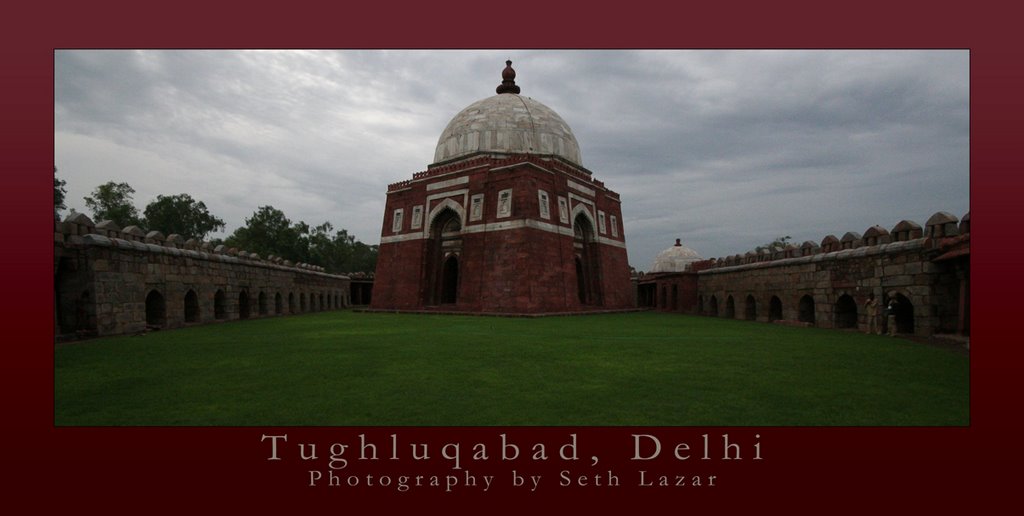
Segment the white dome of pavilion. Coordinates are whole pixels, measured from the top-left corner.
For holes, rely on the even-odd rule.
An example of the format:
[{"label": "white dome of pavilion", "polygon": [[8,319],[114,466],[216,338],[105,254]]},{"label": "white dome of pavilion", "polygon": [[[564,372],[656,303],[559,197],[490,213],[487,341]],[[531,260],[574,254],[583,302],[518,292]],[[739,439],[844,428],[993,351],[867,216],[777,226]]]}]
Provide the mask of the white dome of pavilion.
[{"label": "white dome of pavilion", "polygon": [[558,156],[582,167],[579,145],[569,125],[554,111],[538,101],[519,95],[519,87],[514,84],[515,73],[511,66],[511,61],[507,61],[507,66],[503,73],[503,83],[497,88],[498,94],[475,102],[458,113],[449,123],[439,138],[434,157],[434,164],[482,152],[549,155]]},{"label": "white dome of pavilion", "polygon": [[648,272],[652,273],[663,272],[681,272],[685,271],[688,265],[704,259],[695,251],[682,245],[678,238],[675,244],[657,255],[651,268]]}]

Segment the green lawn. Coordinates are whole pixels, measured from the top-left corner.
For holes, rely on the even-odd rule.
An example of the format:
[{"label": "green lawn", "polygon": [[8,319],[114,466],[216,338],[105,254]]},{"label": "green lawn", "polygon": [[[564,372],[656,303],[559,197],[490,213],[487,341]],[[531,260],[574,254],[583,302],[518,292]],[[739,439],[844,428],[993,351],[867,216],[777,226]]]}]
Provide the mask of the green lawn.
[{"label": "green lawn", "polygon": [[59,425],[625,425],[654,426],[703,425],[966,425],[969,421],[969,362],[968,355],[905,340],[839,331],[801,328],[701,317],[646,313],[524,319],[462,316],[328,312],[301,316],[234,322],[62,345],[55,349],[55,422]]}]

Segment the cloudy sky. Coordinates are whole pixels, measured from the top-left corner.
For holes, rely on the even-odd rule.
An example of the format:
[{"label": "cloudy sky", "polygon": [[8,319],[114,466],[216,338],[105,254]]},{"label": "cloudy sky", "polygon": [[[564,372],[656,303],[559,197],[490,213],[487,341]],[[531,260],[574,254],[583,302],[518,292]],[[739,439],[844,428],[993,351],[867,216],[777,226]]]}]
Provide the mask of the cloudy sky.
[{"label": "cloudy sky", "polygon": [[889,229],[903,218],[922,223],[935,211],[948,211],[958,217],[969,211],[969,59],[967,51],[562,51],[533,50],[445,51],[67,51],[55,53],[55,165],[67,183],[69,207],[87,213],[82,198],[107,180],[130,183],[140,211],[159,194],[189,193],[226,221],[228,235],[261,205],[274,205],[293,220],[316,224],[327,220],[367,243],[378,243],[387,184],[409,178],[431,162],[438,137],[450,119],[469,103],[494,94],[505,59],[512,59],[522,93],[558,111],[578,136],[584,165],[622,197],[624,225],[631,265],[648,270],[655,254],[678,238],[706,258],[741,253],[786,234],[797,243],[880,225]]}]

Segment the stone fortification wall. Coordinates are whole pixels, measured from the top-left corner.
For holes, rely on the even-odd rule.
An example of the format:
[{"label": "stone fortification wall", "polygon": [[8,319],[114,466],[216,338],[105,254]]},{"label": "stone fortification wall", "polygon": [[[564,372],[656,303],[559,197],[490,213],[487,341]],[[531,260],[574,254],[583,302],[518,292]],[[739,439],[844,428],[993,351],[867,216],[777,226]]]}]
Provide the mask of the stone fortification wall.
[{"label": "stone fortification wall", "polygon": [[[899,333],[927,336],[936,333],[969,333],[969,213],[960,220],[948,213],[940,212],[930,217],[924,228],[911,221],[903,220],[889,231],[879,226],[870,227],[863,235],[849,231],[841,239],[829,234],[819,244],[813,242],[752,251],[747,253],[695,263],[691,272],[679,275],[697,275],[695,309],[690,313],[767,322],[796,322],[820,327],[870,329],[871,319],[867,303],[872,294],[881,305],[875,323],[883,331],[888,323],[883,311],[891,299],[897,300],[894,325]],[[663,308],[664,302],[655,298],[650,305]]]},{"label": "stone fortification wall", "polygon": [[57,335],[66,337],[122,334],[197,324],[344,308],[349,305],[350,281],[347,276],[328,274],[320,267],[271,256],[263,258],[256,254],[172,235],[166,236],[157,231],[144,232],[133,226],[122,229],[109,221],[94,224],[85,215],[75,214],[55,224],[55,329]]}]

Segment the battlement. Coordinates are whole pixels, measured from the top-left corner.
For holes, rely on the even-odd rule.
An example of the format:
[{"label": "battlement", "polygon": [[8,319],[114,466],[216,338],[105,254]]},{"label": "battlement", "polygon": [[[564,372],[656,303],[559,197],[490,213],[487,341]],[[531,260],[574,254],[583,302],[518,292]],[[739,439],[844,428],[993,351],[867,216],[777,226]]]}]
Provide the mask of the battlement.
[{"label": "battlement", "polygon": [[294,263],[279,256],[270,255],[263,259],[259,254],[223,245],[214,245],[210,242],[193,239],[187,239],[177,234],[166,235],[156,230],[146,232],[137,226],[128,226],[122,229],[112,221],[108,220],[95,224],[87,215],[80,213],[72,213],[63,222],[55,221],[55,244],[70,247],[89,247],[93,246],[174,256],[231,264],[238,264],[315,274],[338,279],[347,279],[347,276],[326,273],[323,267],[302,262]]},{"label": "battlement", "polygon": [[947,212],[937,212],[928,219],[924,227],[912,221],[902,220],[889,231],[877,224],[860,233],[851,231],[838,238],[833,234],[826,235],[820,242],[806,241],[799,245],[789,244],[785,246],[759,247],[745,253],[705,260],[691,264],[689,270],[693,272],[709,273],[740,270],[750,268],[843,259],[924,249],[939,249],[969,240],[970,224],[970,212],[960,219]]},{"label": "battlement", "polygon": [[75,213],[60,221],[55,221],[54,240],[55,329],[58,340],[104,335],[126,334],[226,321],[341,309],[349,306],[350,276],[326,273],[322,267],[304,263],[295,263],[273,255],[265,257],[248,251],[154,230],[146,231],[136,226],[121,228],[110,220],[96,224],[84,214]]},{"label": "battlement", "polygon": [[[806,241],[799,245],[759,247],[746,253],[692,263],[685,273],[638,276],[636,280],[638,305],[661,310],[734,319],[866,331],[877,334],[884,328],[890,335],[902,334],[926,337],[937,333],[969,335],[970,213],[959,220],[948,212],[937,212],[923,225],[904,219],[888,230],[876,224],[862,232],[848,231],[840,237],[830,233],[819,242]],[[885,319],[870,307],[873,298],[884,306],[892,300],[895,307]]]}]

